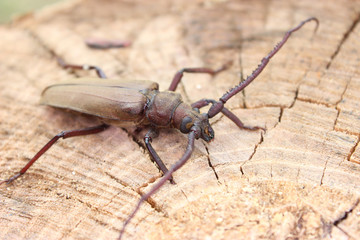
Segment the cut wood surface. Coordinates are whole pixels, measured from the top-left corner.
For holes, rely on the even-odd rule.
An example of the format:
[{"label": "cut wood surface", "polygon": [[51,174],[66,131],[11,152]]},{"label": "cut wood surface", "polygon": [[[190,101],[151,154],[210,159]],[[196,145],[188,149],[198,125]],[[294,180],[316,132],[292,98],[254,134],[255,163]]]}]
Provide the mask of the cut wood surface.
[{"label": "cut wood surface", "polygon": [[[111,79],[146,79],[158,82],[161,90],[166,90],[177,70],[186,67],[219,67],[230,59],[234,62],[231,68],[213,77],[202,74],[186,74],[178,90],[183,96],[184,101],[190,103],[205,97],[216,99],[252,72],[264,57],[282,37],[285,32],[307,18],[314,16],[320,20],[320,27],[314,36],[314,22],[307,24],[290,38],[288,42],[256,80],[242,92],[228,102],[227,106],[249,126],[266,127],[266,131],[249,132],[238,128],[223,116],[212,119],[216,137],[212,142],[196,141],[194,153],[186,165],[174,174],[177,185],[167,184],[145,203],[127,228],[124,239],[360,239],[360,40],[360,1],[294,1],[217,1],[213,0],[153,1],[80,0],[68,1],[24,16],[7,25],[0,26],[0,179],[5,179],[21,169],[35,153],[52,137],[61,131],[97,125],[98,119],[39,105],[40,94],[46,86],[80,76],[95,76],[95,73],[82,71],[70,72],[60,68],[51,53],[59,55],[69,63],[98,65]],[[36,162],[26,174],[11,184],[0,186],[0,239],[113,239],[117,237],[124,221],[135,206],[138,199],[158,181],[161,174],[144,149],[143,138],[145,130],[139,133],[133,129],[111,128],[99,134],[61,140]],[[188,137],[175,130],[162,130],[160,136],[152,143],[168,167],[176,162],[184,152]],[[84,40],[88,38],[119,39],[132,41],[132,46],[124,49],[96,50],[85,47]]]}]

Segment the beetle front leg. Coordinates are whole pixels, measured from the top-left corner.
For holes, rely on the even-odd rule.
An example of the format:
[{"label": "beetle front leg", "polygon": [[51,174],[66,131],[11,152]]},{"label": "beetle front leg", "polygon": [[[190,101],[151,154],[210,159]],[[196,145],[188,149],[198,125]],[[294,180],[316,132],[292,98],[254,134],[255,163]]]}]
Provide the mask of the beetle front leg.
[{"label": "beetle front leg", "polygon": [[175,75],[170,85],[168,90],[171,91],[175,91],[182,78],[184,73],[205,73],[209,74],[213,76],[220,72],[229,68],[232,63],[232,61],[230,61],[226,63],[221,67],[215,70],[208,68],[184,68],[178,71]]},{"label": "beetle front leg", "polygon": [[[245,126],[241,120],[234,114],[229,110],[227,108],[223,107],[221,111],[221,112],[239,127],[239,128],[251,131],[261,130],[266,131],[266,129],[265,128],[256,126],[254,127]],[[211,103],[212,104],[216,103],[217,102],[213,99],[202,99],[190,105],[194,108],[195,108],[199,109],[208,105]]]},{"label": "beetle front leg", "polygon": [[[152,139],[158,137],[158,131],[154,129],[150,129],[146,134],[144,138],[144,141],[147,148],[153,161],[155,161],[158,166],[163,173],[165,175],[168,170],[167,168],[161,159],[151,145]],[[175,180],[174,182],[172,175],[170,179],[170,183],[175,184]]]},{"label": "beetle front leg", "polygon": [[105,79],[107,78],[106,75],[102,69],[96,66],[92,65],[85,65],[87,64],[81,65],[68,64],[61,58],[56,56],[57,61],[60,66],[65,69],[83,70],[95,70],[97,74],[100,78],[104,78]]},{"label": "beetle front leg", "polygon": [[200,133],[201,131],[200,129],[196,127],[192,127],[189,134],[188,135],[188,142],[186,150],[182,157],[173,165],[171,167],[158,182],[154,185],[152,187],[149,192],[143,195],[142,196],[138,202],[135,208],[128,217],[124,223],[119,235],[118,240],[122,240],[121,239],[125,231],[127,225],[128,225],[139,209],[141,205],[160,189],[166,182],[166,181],[171,179],[172,178],[172,174],[175,172],[184,165],[191,156],[194,149],[194,141],[200,137]]},{"label": "beetle front leg", "polygon": [[38,152],[36,154],[19,172],[10,178],[6,180],[0,181],[0,185],[4,183],[8,184],[15,180],[21,176],[33,165],[36,160],[40,157],[54,144],[61,138],[65,139],[68,138],[77,136],[81,136],[99,133],[105,130],[110,126],[106,124],[104,124],[93,127],[90,127],[82,129],[75,130],[63,131],[55,136]]}]

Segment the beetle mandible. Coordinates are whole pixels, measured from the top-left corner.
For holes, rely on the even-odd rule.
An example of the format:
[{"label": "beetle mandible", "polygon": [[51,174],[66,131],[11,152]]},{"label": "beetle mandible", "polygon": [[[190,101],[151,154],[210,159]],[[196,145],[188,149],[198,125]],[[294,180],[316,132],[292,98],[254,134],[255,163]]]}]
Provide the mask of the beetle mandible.
[{"label": "beetle mandible", "polygon": [[[111,125],[125,126],[132,123],[138,126],[150,126],[150,130],[145,134],[144,141],[151,157],[157,164],[164,175],[149,191],[141,197],[135,208],[124,223],[118,239],[121,239],[126,227],[138,210],[143,202],[163,186],[168,179],[173,184],[172,174],[184,165],[193,152],[195,139],[202,139],[209,143],[214,137],[214,131],[208,121],[221,112],[240,128],[248,130],[263,129],[259,127],[245,127],[241,120],[224,106],[227,101],[246,87],[260,74],[274,55],[281,49],[293,32],[298,31],[306,22],[316,21],[315,33],[319,24],[318,18],[313,17],[303,21],[297,26],[287,32],[282,39],[267,56],[263,58],[257,68],[244,80],[224,94],[219,100],[209,99],[202,99],[190,105],[183,102],[180,94],[174,92],[182,78],[184,73],[207,73],[213,75],[226,69],[229,63],[216,70],[205,68],[185,68],[177,72],[170,85],[168,91],[160,92],[158,84],[151,81],[138,81],[116,80],[107,79],[106,75],[99,67],[90,65],[75,65],[65,63],[61,58],[57,58],[59,64],[64,68],[90,70],[95,70],[99,78],[80,78],[47,87],[42,93],[41,103],[50,106],[68,109],[96,116],[102,120],[103,124],[82,129],[63,131],[52,138],[18,173],[6,180],[1,181],[0,185],[4,183],[10,183],[25,173],[39,157],[43,155],[57,140],[73,137],[98,133],[103,131]],[[188,135],[188,143],[184,154],[169,170],[167,168],[151,145],[152,139],[156,137],[160,128],[175,128]],[[92,41],[89,47],[104,48],[108,45],[112,48],[114,45],[106,42],[105,46]],[[207,113],[200,113],[200,109],[210,104],[211,106]]]}]

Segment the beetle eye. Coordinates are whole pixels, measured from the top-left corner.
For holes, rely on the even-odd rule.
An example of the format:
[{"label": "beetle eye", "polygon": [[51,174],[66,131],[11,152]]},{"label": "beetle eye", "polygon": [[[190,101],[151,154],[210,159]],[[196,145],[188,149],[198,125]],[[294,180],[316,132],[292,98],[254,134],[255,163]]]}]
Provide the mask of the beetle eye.
[{"label": "beetle eye", "polygon": [[214,137],[214,131],[211,127],[210,125],[206,125],[208,126],[204,126],[202,130],[202,134],[201,138],[208,142],[212,140]]},{"label": "beetle eye", "polygon": [[189,116],[185,117],[182,121],[182,122],[180,126],[180,131],[183,133],[189,133],[191,128],[193,125],[193,119],[190,117]]},{"label": "beetle eye", "polygon": [[208,135],[209,135],[209,131],[207,125],[204,129],[205,134]]}]

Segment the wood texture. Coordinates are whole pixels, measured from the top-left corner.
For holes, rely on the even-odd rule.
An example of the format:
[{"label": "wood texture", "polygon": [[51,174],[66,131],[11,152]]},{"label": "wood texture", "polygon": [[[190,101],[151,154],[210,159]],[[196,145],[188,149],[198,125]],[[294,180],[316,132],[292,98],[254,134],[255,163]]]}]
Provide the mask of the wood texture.
[{"label": "wood texture", "polygon": [[[167,184],[142,207],[127,229],[126,239],[330,239],[360,239],[360,145],[360,94],[360,2],[348,0],[338,1],[266,1],[193,1],[150,1],[80,0],[67,2],[25,16],[8,25],[0,26],[0,178],[6,178],[18,170],[53,136],[62,130],[97,125],[97,119],[38,105],[39,97],[45,86],[79,76],[95,76],[94,73],[81,72],[71,73],[60,68],[52,56],[53,51],[70,63],[99,65],[112,78],[135,79],[147,79],[159,82],[162,90],[166,89],[176,71],[182,68],[203,66],[218,67],[229,59],[234,60],[234,66],[213,78],[199,74],[187,74],[179,89],[188,103],[204,97],[217,98],[251,72],[280,39],[286,31],[308,17],[317,16],[321,24],[317,34],[313,36],[314,23],[310,23],[294,35],[256,81],[226,105],[248,125],[267,127],[266,133],[241,131],[223,116],[214,120],[215,140],[208,144],[196,141],[196,150],[188,163],[174,175],[177,185]],[[141,194],[147,191],[162,176],[145,151],[142,141],[143,133],[135,134],[134,130],[112,127],[101,134],[60,141],[30,169],[28,173],[12,184],[0,187],[0,239],[112,239],[116,238],[124,220],[134,207]],[[168,167],[178,159],[186,147],[186,136],[175,130],[163,130],[153,145]],[[134,44],[128,49],[94,50],[85,47],[84,38],[128,39]]]}]

